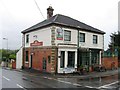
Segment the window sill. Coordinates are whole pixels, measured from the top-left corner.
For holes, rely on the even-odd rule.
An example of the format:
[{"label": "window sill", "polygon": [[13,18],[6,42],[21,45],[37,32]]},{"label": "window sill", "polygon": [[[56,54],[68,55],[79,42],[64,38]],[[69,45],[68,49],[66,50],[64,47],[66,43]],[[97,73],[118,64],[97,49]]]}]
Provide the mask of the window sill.
[{"label": "window sill", "polygon": [[25,60],[25,64],[28,64],[30,62],[26,61]]},{"label": "window sill", "polygon": [[68,44],[72,42],[70,41],[64,41],[64,43],[68,43]]},{"label": "window sill", "polygon": [[79,43],[81,46],[85,46],[85,42],[81,42]]}]

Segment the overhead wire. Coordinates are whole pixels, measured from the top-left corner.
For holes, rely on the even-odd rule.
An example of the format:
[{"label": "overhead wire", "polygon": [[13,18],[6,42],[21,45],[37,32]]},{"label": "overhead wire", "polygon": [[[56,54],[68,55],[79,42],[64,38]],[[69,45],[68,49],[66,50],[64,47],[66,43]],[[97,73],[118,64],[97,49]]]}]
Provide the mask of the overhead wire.
[{"label": "overhead wire", "polygon": [[37,0],[34,0],[35,3],[42,17],[45,19],[45,18],[41,10],[36,1]]}]

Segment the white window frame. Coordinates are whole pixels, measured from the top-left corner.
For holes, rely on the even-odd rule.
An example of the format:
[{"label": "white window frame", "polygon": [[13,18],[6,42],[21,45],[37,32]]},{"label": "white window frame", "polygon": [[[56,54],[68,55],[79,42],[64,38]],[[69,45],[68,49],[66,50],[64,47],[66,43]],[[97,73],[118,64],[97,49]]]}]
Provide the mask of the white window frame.
[{"label": "white window frame", "polygon": [[65,30],[64,31],[64,41],[71,41],[71,31]]}]

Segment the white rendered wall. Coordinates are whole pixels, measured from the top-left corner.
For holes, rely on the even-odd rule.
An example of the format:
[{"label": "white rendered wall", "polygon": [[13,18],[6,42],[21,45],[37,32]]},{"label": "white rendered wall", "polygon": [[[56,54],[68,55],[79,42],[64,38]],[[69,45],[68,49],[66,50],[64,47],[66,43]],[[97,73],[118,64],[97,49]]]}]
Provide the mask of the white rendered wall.
[{"label": "white rendered wall", "polygon": [[17,52],[16,59],[16,69],[21,69],[22,65],[22,61],[23,57],[22,59],[23,55],[22,56],[23,50],[22,52],[23,48],[19,48],[21,49]]},{"label": "white rendered wall", "polygon": [[[56,45],[60,43],[69,44],[77,44],[77,33],[78,31],[74,29],[62,28],[63,32],[63,40],[56,40],[58,39],[55,40],[56,44]],[[64,30],[71,31],[71,41],[64,41]],[[56,27],[56,29],[59,28],[61,27]],[[56,33],[57,33],[57,32],[56,31]],[[57,38],[57,37],[56,36],[56,38]]]},{"label": "white rendered wall", "polygon": [[[79,42],[79,46],[85,48],[90,48],[99,49],[103,49],[104,45],[103,47],[104,43],[104,39],[103,35],[90,32],[80,31],[80,33],[85,33],[85,43],[83,42]],[[97,35],[98,39],[97,44],[93,44],[93,35]]]},{"label": "white rendered wall", "polygon": [[[81,42],[79,42],[79,47],[84,48],[90,48],[99,49],[103,49],[104,45],[103,47],[104,43],[104,38],[102,34],[93,33],[91,32],[87,32],[82,30],[78,32],[85,33],[85,43]],[[30,47],[30,43],[32,43],[36,40],[40,41],[38,42],[43,42],[43,46],[51,46],[51,29],[50,29],[51,27],[47,28],[45,28],[31,32],[25,34],[25,42],[26,40],[26,35],[29,34],[29,43],[25,43],[25,47]],[[55,37],[55,43],[56,47],[59,43],[70,44],[76,44],[77,46],[77,42],[78,38],[77,37],[78,33],[77,29],[74,29],[62,28],[63,30],[63,40],[57,40],[56,34]],[[71,32],[71,41],[64,41],[64,30],[72,31]],[[97,44],[93,44],[93,35],[97,35],[98,37],[98,42]],[[56,26],[55,25],[56,29],[59,28],[61,28]],[[33,37],[36,36],[37,36],[37,38]],[[55,34],[58,32],[54,31],[56,32]]]},{"label": "white rendered wall", "polygon": [[[32,43],[36,40],[40,41],[38,42],[43,42],[43,46],[51,46],[51,33],[50,26],[49,28],[45,28],[41,29],[31,32],[25,34],[25,47],[30,47],[30,43]],[[29,43],[26,43],[26,35],[29,34]],[[38,37],[35,37],[36,36]]]}]

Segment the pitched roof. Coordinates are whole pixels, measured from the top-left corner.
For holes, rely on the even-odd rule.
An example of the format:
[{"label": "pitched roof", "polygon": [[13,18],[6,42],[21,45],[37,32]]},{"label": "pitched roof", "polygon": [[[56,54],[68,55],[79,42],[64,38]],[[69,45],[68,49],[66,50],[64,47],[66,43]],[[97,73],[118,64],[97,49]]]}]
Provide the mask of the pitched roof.
[{"label": "pitched roof", "polygon": [[70,17],[59,14],[56,14],[56,15],[52,17],[49,19],[47,19],[29,28],[21,32],[24,33],[30,32],[43,27],[54,24],[57,25],[61,25],[73,28],[82,29],[86,31],[100,33],[100,34],[104,34],[106,33],[100,30],[90,26],[86,24],[74,19]]}]

